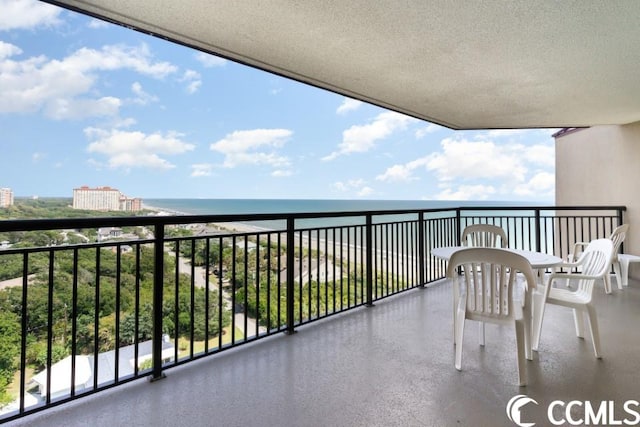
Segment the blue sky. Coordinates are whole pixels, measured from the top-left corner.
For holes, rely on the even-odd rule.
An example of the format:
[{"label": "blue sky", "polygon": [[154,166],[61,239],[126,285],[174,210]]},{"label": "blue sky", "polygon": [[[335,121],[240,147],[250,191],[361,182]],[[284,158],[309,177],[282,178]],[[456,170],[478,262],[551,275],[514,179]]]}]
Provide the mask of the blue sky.
[{"label": "blue sky", "polygon": [[554,202],[554,130],[455,131],[260,71],[33,0],[0,0],[0,187],[11,187],[16,196],[72,196],[72,189],[83,185],[115,187],[130,197],[155,198],[268,198],[541,201]]}]

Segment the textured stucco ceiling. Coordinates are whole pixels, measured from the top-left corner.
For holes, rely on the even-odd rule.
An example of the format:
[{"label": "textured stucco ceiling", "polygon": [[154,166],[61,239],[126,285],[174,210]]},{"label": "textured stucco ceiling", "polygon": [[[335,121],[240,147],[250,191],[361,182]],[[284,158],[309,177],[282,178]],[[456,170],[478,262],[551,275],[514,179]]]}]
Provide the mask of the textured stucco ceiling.
[{"label": "textured stucco ceiling", "polygon": [[640,120],[640,2],[635,0],[604,1],[600,0],[565,1],[549,0],[512,1],[498,0],[469,1],[451,0],[337,0],[307,1],[285,0],[148,0],[65,0],[50,2],[115,22],[256,67],[456,129],[559,127],[577,127],[601,124],[624,124]]}]

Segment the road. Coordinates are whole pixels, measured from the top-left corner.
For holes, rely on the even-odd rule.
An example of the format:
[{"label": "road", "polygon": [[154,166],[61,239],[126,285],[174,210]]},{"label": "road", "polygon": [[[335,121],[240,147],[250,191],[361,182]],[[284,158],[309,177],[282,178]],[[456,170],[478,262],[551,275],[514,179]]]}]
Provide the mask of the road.
[{"label": "road", "polygon": [[[235,313],[234,316],[235,327],[242,332],[245,337],[255,336],[256,327],[256,319],[247,316],[247,328],[246,332],[244,327],[245,317],[245,313]],[[193,277],[195,286],[201,288],[206,288],[206,269],[197,265],[193,269],[194,276]],[[190,262],[191,261],[183,257],[178,257],[178,264],[179,272],[189,275],[192,275],[192,267]],[[232,300],[231,296],[227,291],[223,289],[222,294],[224,307],[230,311],[232,308]],[[219,286],[216,280],[209,282],[209,290],[218,290]],[[263,326],[259,326],[259,333],[265,332],[266,330]],[[167,253],[174,257],[176,256],[175,252],[167,250]]]}]

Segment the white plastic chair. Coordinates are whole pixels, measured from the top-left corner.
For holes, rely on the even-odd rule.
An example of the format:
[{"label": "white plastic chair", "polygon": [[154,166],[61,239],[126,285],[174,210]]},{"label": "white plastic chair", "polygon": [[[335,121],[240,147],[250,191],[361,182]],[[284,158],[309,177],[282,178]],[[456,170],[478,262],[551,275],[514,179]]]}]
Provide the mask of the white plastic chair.
[{"label": "white plastic chair", "polygon": [[503,248],[507,247],[507,238],[505,230],[502,227],[490,224],[474,224],[468,226],[462,231],[461,242],[463,246],[478,247],[484,247]]},{"label": "white plastic chair", "polygon": [[[621,291],[624,281],[621,269],[621,264],[618,255],[619,249],[624,240],[629,229],[629,224],[622,224],[613,230],[613,231],[609,238],[613,243],[614,247],[613,248],[612,264],[616,277],[618,288]],[[576,262],[581,252],[589,243],[583,242],[575,242],[573,248],[573,252],[568,255],[567,260],[570,263]],[[605,293],[611,294],[612,290],[609,274],[607,272],[603,277]]]},{"label": "white plastic chair", "polygon": [[[579,273],[554,273],[550,275],[546,287],[539,286],[533,297],[533,341],[532,348],[537,351],[540,338],[543,319],[546,304],[553,304],[573,308],[576,334],[580,338],[584,337],[584,314],[588,317],[592,341],[596,358],[600,358],[600,345],[596,311],[592,299],[593,289],[595,281],[603,278],[610,268],[614,244],[610,239],[599,239],[591,241],[576,263],[565,263],[558,266],[571,269],[577,267],[581,268]],[[553,287],[554,280],[573,280],[577,282],[576,290]]]},{"label": "white plastic chair", "polygon": [[[465,319],[498,324],[511,324],[515,327],[517,347],[518,379],[520,385],[526,385],[525,358],[531,360],[531,292],[536,286],[535,276],[528,261],[520,255],[502,249],[490,248],[468,248],[454,253],[449,261],[447,276],[454,281],[454,286],[458,287],[460,295],[454,321],[455,329],[455,368],[461,371]],[[513,290],[517,283],[516,276],[519,271],[524,275],[526,286],[523,301],[513,300]],[[463,274],[458,276],[457,271],[460,266]],[[481,346],[485,342],[481,336]]]},{"label": "white plastic chair", "polygon": [[[507,238],[505,230],[499,226],[491,224],[473,224],[465,227],[462,233],[461,240],[462,246],[477,247],[500,248],[507,248]],[[479,329],[481,345],[484,345],[484,339],[485,335],[484,324],[480,321]],[[458,295],[454,291],[454,313],[457,306]]]}]

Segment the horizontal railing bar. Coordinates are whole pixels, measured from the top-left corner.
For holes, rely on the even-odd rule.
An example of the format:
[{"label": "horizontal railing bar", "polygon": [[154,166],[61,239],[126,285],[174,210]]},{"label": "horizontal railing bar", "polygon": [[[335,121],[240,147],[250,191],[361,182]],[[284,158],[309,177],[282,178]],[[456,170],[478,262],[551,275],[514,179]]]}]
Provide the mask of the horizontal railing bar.
[{"label": "horizontal railing bar", "polygon": [[205,215],[176,215],[158,216],[154,215],[129,217],[102,217],[80,218],[6,220],[0,221],[0,232],[48,230],[72,228],[76,229],[126,226],[167,225],[226,222],[239,222],[272,220],[356,217],[370,215],[374,216],[431,213],[457,211],[501,211],[508,210],[512,211],[529,210],[607,210],[626,211],[626,206],[473,206],[475,207],[466,206],[454,208],[412,209],[356,211],[320,212],[280,213],[245,214]]}]

